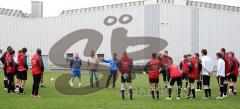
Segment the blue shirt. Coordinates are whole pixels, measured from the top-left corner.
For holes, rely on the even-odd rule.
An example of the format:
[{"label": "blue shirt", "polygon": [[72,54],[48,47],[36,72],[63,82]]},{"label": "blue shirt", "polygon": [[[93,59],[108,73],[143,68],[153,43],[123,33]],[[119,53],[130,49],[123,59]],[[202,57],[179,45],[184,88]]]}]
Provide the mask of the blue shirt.
[{"label": "blue shirt", "polygon": [[118,60],[113,58],[114,59],[106,60],[103,59],[103,62],[111,64],[110,65],[110,70],[118,70]]}]

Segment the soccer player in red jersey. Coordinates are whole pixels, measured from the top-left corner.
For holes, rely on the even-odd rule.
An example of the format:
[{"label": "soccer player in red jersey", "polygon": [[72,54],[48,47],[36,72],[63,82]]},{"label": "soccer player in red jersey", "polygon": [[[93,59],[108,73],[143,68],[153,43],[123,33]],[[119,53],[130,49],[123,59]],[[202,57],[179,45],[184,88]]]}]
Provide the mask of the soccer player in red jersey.
[{"label": "soccer player in red jersey", "polygon": [[131,101],[133,98],[132,94],[133,96],[132,81],[132,76],[133,62],[132,60],[128,55],[126,51],[124,51],[122,56],[119,60],[118,66],[119,66],[120,73],[121,77],[121,87],[122,99],[125,99],[125,95],[124,94],[125,90],[124,85],[125,87],[125,83],[128,83],[130,97]]},{"label": "soccer player in red jersey", "polygon": [[164,51],[164,52],[160,58],[161,66],[161,71],[160,72],[162,73],[163,79],[165,86],[165,88],[167,88],[167,84],[169,80],[169,72],[168,71],[169,61],[171,57],[168,55],[168,51]]},{"label": "soccer player in red jersey", "polygon": [[228,51],[227,53],[225,48],[221,48],[221,51],[220,49],[222,56],[223,54],[223,59],[225,62],[225,70],[226,80],[223,84],[223,87],[224,93],[223,97],[227,97],[228,83],[229,78],[228,80],[228,74],[230,74],[229,70],[230,72],[230,63],[231,59],[230,59]]},{"label": "soccer player in red jersey", "polygon": [[169,72],[170,80],[168,86],[168,96],[169,94],[168,98],[165,99],[169,100],[173,99],[171,97],[172,90],[172,86],[173,86],[175,82],[177,82],[178,90],[178,95],[176,99],[180,99],[182,84],[182,74],[177,65],[174,65],[173,62],[172,58],[170,58],[169,63],[170,64],[169,67]]},{"label": "soccer player in red jersey", "polygon": [[42,97],[38,95],[40,80],[41,82],[41,75],[42,75],[44,71],[44,67],[43,62],[41,56],[41,49],[37,49],[36,54],[34,54],[31,60],[32,68],[33,82],[34,80],[32,90],[32,96],[35,97]]},{"label": "soccer player in red jersey", "polygon": [[[189,63],[190,61],[189,66],[189,73],[188,75],[189,81],[188,94],[187,99],[191,98],[195,98],[196,97],[195,94],[195,88],[194,83],[197,78],[198,80],[199,72],[199,67],[200,65],[198,57],[195,55],[190,59]],[[192,97],[189,96],[192,94]]]},{"label": "soccer player in red jersey", "polygon": [[236,58],[233,52],[229,52],[230,57],[232,60],[231,61],[230,74],[228,74],[229,79],[230,81],[230,85],[229,83],[230,87],[230,91],[229,92],[234,94],[235,96],[237,93],[237,83],[236,85],[237,81],[237,78],[239,73],[238,68],[239,70],[239,62]]},{"label": "soccer player in red jersey", "polygon": [[180,69],[182,72],[182,79],[185,80],[185,89],[187,89],[188,84],[188,80],[189,66],[189,62],[188,55],[184,55],[183,58],[184,58],[180,64]]},{"label": "soccer player in red jersey", "polygon": [[152,98],[155,99],[155,93],[156,91],[157,99],[159,99],[159,90],[158,86],[159,80],[159,75],[160,63],[158,59],[157,58],[157,54],[155,53],[152,54],[152,58],[144,67],[144,71],[148,73],[149,77],[149,81],[151,89]]},{"label": "soccer player in red jersey", "polygon": [[202,81],[203,77],[201,74],[202,69],[202,65],[201,61],[199,57],[200,57],[199,54],[200,53],[196,53],[194,54],[198,57],[200,65],[199,66],[199,76],[197,82],[197,87],[196,91],[202,91],[202,86],[203,84],[202,85],[203,79]]},{"label": "soccer player in red jersey", "polygon": [[7,86],[8,82],[7,76],[6,65],[7,67],[6,62],[5,58],[7,54],[8,54],[11,49],[12,51],[12,47],[10,46],[8,46],[7,49],[8,50],[4,52],[0,59],[1,60],[4,73],[4,89],[7,90]]},{"label": "soccer player in red jersey", "polygon": [[15,63],[13,58],[15,53],[15,51],[14,50],[10,50],[9,53],[8,52],[5,58],[6,62],[6,68],[8,81],[8,85],[6,86],[8,86],[7,90],[8,88],[8,93],[13,92],[11,93],[15,93],[14,89],[15,89],[14,83],[14,79],[15,69],[16,63]]},{"label": "soccer player in red jersey", "polygon": [[25,82],[27,79],[27,72],[28,68],[27,61],[27,55],[26,57],[27,48],[22,48],[21,53],[18,54],[18,66],[19,78],[18,78],[20,82],[19,83],[19,87],[20,85],[19,90],[19,94],[24,94],[24,90]]}]

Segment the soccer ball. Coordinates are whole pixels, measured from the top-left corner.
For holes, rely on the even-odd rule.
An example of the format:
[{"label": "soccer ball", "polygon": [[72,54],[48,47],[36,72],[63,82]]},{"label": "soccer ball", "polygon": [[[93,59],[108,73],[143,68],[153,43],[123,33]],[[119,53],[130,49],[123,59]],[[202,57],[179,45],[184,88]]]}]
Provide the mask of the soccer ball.
[{"label": "soccer ball", "polygon": [[146,73],[144,70],[143,72],[144,76]]},{"label": "soccer ball", "polygon": [[50,81],[53,82],[56,80],[53,78],[51,78]]}]

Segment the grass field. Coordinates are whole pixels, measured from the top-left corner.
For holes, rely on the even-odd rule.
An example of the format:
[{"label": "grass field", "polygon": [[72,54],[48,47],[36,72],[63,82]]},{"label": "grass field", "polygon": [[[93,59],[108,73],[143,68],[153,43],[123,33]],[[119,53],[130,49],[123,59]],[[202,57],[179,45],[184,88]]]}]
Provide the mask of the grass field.
[{"label": "grass field", "polygon": [[[137,90],[136,88],[138,85],[142,87],[148,87],[147,75],[138,74],[136,78],[133,83],[135,88],[134,93],[134,100],[128,100],[128,95],[126,100],[122,100],[119,91],[119,87],[120,79],[117,80],[117,86],[115,89],[111,88],[101,90],[95,93],[87,95],[73,95],[69,96],[60,94],[56,90],[54,86],[54,82],[50,81],[50,78],[55,78],[67,72],[46,72],[44,76],[45,83],[47,88],[40,88],[40,92],[41,98],[32,98],[31,95],[32,78],[31,74],[28,75],[28,79],[26,87],[26,95],[12,94],[7,94],[3,89],[3,83],[1,80],[0,87],[1,87],[0,94],[0,109],[155,109],[159,108],[168,109],[224,109],[240,109],[240,98],[239,93],[237,96],[229,95],[226,99],[222,100],[218,100],[214,99],[218,96],[218,90],[217,81],[213,75],[211,80],[212,90],[212,99],[204,100],[200,99],[204,96],[204,92],[196,92],[197,99],[185,99],[186,95],[186,92],[183,92],[180,100],[176,100],[176,94],[173,94],[173,99],[170,101],[164,99],[167,97],[165,90],[161,90],[160,100],[152,100],[150,95],[137,95]],[[83,76],[83,85],[89,85],[89,76],[85,73]],[[164,82],[160,81],[161,85],[161,88],[163,88],[163,83]],[[1,71],[0,76],[2,80],[3,74]],[[240,84],[238,81],[238,85]]]}]

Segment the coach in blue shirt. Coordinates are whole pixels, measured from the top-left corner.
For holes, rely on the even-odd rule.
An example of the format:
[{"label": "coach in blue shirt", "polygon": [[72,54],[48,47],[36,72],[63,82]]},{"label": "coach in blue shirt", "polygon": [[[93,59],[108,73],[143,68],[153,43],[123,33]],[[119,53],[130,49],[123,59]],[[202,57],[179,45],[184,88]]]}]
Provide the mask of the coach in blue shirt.
[{"label": "coach in blue shirt", "polygon": [[116,57],[118,56],[116,55],[118,54],[114,53],[112,55],[113,58],[109,60],[107,60],[103,59],[103,62],[111,64],[110,65],[110,70],[106,85],[106,88],[108,88],[109,83],[112,77],[113,77],[113,85],[112,86],[114,89],[117,75],[118,65],[118,61]]}]

